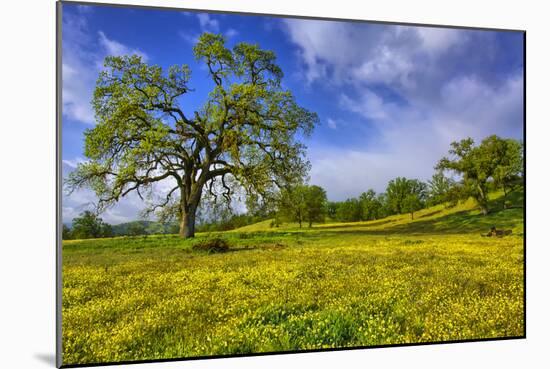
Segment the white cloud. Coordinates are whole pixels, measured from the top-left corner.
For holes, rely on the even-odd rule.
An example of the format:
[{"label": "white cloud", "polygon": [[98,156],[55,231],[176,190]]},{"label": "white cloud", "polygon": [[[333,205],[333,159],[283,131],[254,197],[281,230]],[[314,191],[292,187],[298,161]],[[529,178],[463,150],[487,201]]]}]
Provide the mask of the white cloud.
[{"label": "white cloud", "polygon": [[[199,22],[200,32],[180,31],[179,30],[178,34],[183,40],[191,44],[196,44],[198,41],[201,33],[207,32],[214,33],[218,33],[222,32],[224,36],[228,39],[232,38],[238,35],[239,33],[235,28],[229,28],[223,32],[220,22],[207,13],[200,13],[195,16]],[[183,13],[187,16],[192,16],[192,13]]]},{"label": "white cloud", "polygon": [[[152,198],[147,198],[148,192],[141,191],[144,197],[143,201],[134,190],[119,200],[114,206],[107,209],[99,215],[106,223],[117,224],[141,219],[142,212],[152,201],[157,203],[166,196],[171,189],[175,187],[176,183],[174,179],[170,178],[160,182],[154,183],[151,189]],[[95,211],[97,205],[98,199],[94,192],[88,188],[82,188],[68,194],[65,187],[62,199],[62,214],[64,223],[70,223],[76,217],[86,210]],[[83,158],[79,157],[71,160],[65,158],[62,162],[62,172],[65,179],[71,171],[76,168],[78,164],[87,161]]]},{"label": "white cloud", "polygon": [[300,59],[304,67],[303,75],[309,84],[318,80],[338,84],[348,83],[354,85],[382,83],[405,87],[414,87],[412,71],[432,67],[430,60],[438,57],[454,45],[464,42],[466,34],[457,30],[438,28],[381,25],[364,23],[351,23],[332,21],[321,21],[288,19],[282,21],[283,27],[290,37],[291,41],[298,46]]},{"label": "white cloud", "polygon": [[[62,199],[62,219],[63,223],[70,223],[76,217],[86,210],[94,211],[97,204],[97,197],[91,189],[85,188],[80,189],[68,194],[64,187]],[[137,220],[139,214],[144,207],[143,203],[136,194],[132,193],[120,200],[116,206],[107,210],[100,215],[103,220],[111,224],[117,224]],[[65,179],[69,173],[76,168],[77,164],[86,161],[82,158],[77,158],[72,160],[64,159],[62,169],[63,175]]]},{"label": "white cloud", "polygon": [[327,124],[329,128],[333,129],[337,129],[338,124],[337,121],[331,118],[328,118],[327,120]]},{"label": "white cloud", "polygon": [[86,69],[80,60],[67,57],[62,65],[63,87],[62,93],[63,101],[63,114],[77,121],[89,124],[94,124],[94,113],[91,106],[91,93],[90,89],[94,82],[93,77],[89,72],[82,72]]},{"label": "white cloud", "polygon": [[84,158],[77,157],[77,158],[70,160],[72,159],[64,159],[63,158],[62,163],[72,170],[76,168],[78,164],[83,163],[86,161]]},{"label": "white cloud", "polygon": [[110,56],[133,55],[139,55],[145,63],[148,59],[148,55],[143,52],[137,49],[131,48],[115,40],[110,39],[106,36],[104,32],[100,31],[98,32],[99,38],[99,44],[103,47],[105,54]]},{"label": "white cloud", "polygon": [[238,31],[232,28],[230,28],[225,32],[225,36],[228,38],[231,38],[236,36],[240,33]]},{"label": "white cloud", "polygon": [[429,179],[433,173],[436,162],[447,153],[451,142],[467,137],[472,137],[478,143],[488,135],[495,134],[505,137],[521,137],[523,104],[523,80],[521,75],[512,75],[500,87],[493,87],[474,77],[464,77],[451,80],[442,87],[438,106],[426,104],[421,100],[412,102],[414,106],[389,104],[366,88],[355,100],[343,95],[343,105],[374,123],[377,136],[375,142],[362,149],[348,149],[340,147],[310,147],[309,154],[312,163],[311,182],[325,187],[329,198],[338,200],[357,195],[370,188],[382,192],[390,179],[400,176],[425,180]]},{"label": "white cloud", "polygon": [[[303,70],[301,74],[309,85],[319,82],[318,87],[340,91],[338,101],[342,110],[359,116],[370,129],[364,130],[359,127],[345,127],[353,130],[355,139],[366,134],[364,147],[345,148],[338,146],[320,148],[310,145],[309,154],[312,163],[311,182],[325,187],[330,198],[338,200],[357,195],[371,187],[378,191],[383,191],[388,181],[397,176],[406,176],[426,180],[431,176],[437,160],[447,153],[450,142],[471,136],[478,142],[487,135],[496,134],[507,137],[522,137],[523,81],[521,74],[508,76],[502,83],[489,82],[476,73],[479,68],[466,72],[456,66],[456,60],[469,57],[467,49],[481,38],[488,46],[492,36],[473,31],[439,28],[347,23],[328,21],[283,20],[283,29],[298,48],[298,56]],[[490,59],[492,50],[473,49]],[[334,129],[335,112],[331,112],[332,118],[327,119],[328,127]]]},{"label": "white cloud", "polygon": [[494,87],[474,76],[462,76],[450,81],[442,87],[440,103],[435,107],[435,115],[446,122],[438,127],[448,131],[454,128],[456,135],[460,132],[479,138],[493,133],[509,137],[521,137],[523,126],[523,78],[521,74],[509,76],[500,86]]},{"label": "white cloud", "polygon": [[[118,224],[132,221],[140,219],[139,216],[144,207],[142,200],[134,192],[121,199],[114,207],[108,209],[99,215],[106,222],[112,224]],[[76,217],[86,210],[95,211],[95,207],[97,203],[97,198],[91,189],[80,189],[68,195],[63,196],[62,203],[62,207],[63,223],[70,223]]]},{"label": "white cloud", "polygon": [[183,40],[189,43],[194,45],[195,44],[198,42],[200,34],[193,34],[183,31],[179,31],[178,34]]},{"label": "white cloud", "polygon": [[197,16],[201,28],[203,32],[210,32],[215,33],[219,32],[220,29],[220,25],[218,20],[214,19],[207,13],[198,13]]},{"label": "white cloud", "polygon": [[[373,152],[331,148],[324,148],[320,149],[310,148],[309,152],[312,162],[312,166],[310,183],[322,186],[327,192],[330,201],[341,201],[351,197],[355,197],[371,188],[378,192],[384,191],[388,181],[396,177],[395,173],[411,178],[424,178],[430,175],[432,163],[419,155],[419,150],[414,150],[405,156],[400,156],[393,153]],[[426,164],[424,171],[418,171],[418,164]]]},{"label": "white cloud", "polygon": [[[136,54],[141,56],[145,61],[148,59],[147,54],[140,50],[133,48],[113,39],[108,38],[104,32],[99,31],[97,35],[90,33],[86,18],[87,12],[79,12],[63,18],[63,57],[62,71],[63,85],[62,89],[63,107],[63,115],[79,122],[89,124],[95,124],[94,113],[91,106],[92,96],[98,74],[102,67],[103,59],[108,55]],[[95,47],[96,43],[100,47]]]},{"label": "white cloud", "polygon": [[86,45],[90,43],[91,39],[86,31],[87,29],[87,23],[84,15],[76,15],[63,18],[63,54],[62,75],[63,79],[62,83],[63,115],[84,123],[90,124],[94,124],[94,114],[90,105],[91,97],[91,91],[95,82],[96,77],[92,72],[96,67],[93,53],[89,51]]},{"label": "white cloud", "polygon": [[398,83],[405,86],[411,86],[410,74],[414,68],[413,61],[408,57],[386,46],[381,46],[377,52],[376,56],[359,65],[353,69],[351,73],[353,77],[359,81],[368,81],[368,83]]},{"label": "white cloud", "polygon": [[437,53],[442,52],[453,46],[464,42],[464,31],[449,28],[421,27],[416,28],[416,29],[422,41],[423,46],[426,51],[433,53]]},{"label": "white cloud", "polygon": [[392,113],[395,109],[395,104],[386,102],[379,96],[373,92],[368,88],[362,88],[358,98],[354,99],[350,98],[346,93],[342,94],[340,98],[340,105],[345,109],[357,113],[370,120],[375,120],[379,122],[387,121]]},{"label": "white cloud", "polygon": [[332,65],[339,68],[358,56],[356,51],[358,47],[350,48],[348,43],[342,43],[341,41],[346,38],[346,27],[344,23],[338,22],[310,20],[308,21],[289,19],[284,19],[283,24],[290,37],[292,42],[299,46],[299,56],[305,67],[305,77],[308,82],[312,82],[318,79],[326,78],[328,74],[327,66]]}]

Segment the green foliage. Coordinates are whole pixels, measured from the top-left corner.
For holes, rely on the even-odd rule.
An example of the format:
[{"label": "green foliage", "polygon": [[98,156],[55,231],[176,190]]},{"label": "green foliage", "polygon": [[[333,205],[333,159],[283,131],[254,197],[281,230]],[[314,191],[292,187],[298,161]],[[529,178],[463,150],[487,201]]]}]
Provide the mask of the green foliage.
[{"label": "green foliage", "polygon": [[330,218],[336,220],[343,222],[353,222],[358,221],[373,220],[381,218],[391,213],[388,211],[387,207],[385,194],[376,194],[374,190],[370,189],[368,191],[363,193],[357,198],[350,198],[342,202],[329,202],[327,208],[328,208],[327,213]]},{"label": "green foliage", "polygon": [[139,222],[134,222],[130,224],[127,231],[128,231],[128,235],[132,236],[141,235],[147,234],[146,226]]},{"label": "green foliage", "polygon": [[342,222],[347,222],[360,221],[362,218],[363,211],[361,202],[355,198],[351,198],[339,203],[336,212],[336,219]]},{"label": "green foliage", "polygon": [[295,186],[287,188],[281,191],[280,200],[279,212],[282,218],[288,221],[294,221],[299,223],[300,229],[305,220],[307,208],[305,197],[306,199],[307,186],[300,184]]},{"label": "green foliage", "polygon": [[288,188],[282,191],[280,203],[280,212],[282,217],[290,221],[298,222],[301,228],[303,222],[308,222],[310,228],[314,222],[324,222],[325,216],[327,212],[327,199],[325,190],[319,186],[299,184]]},{"label": "green foliage", "polygon": [[491,181],[502,185],[506,192],[512,182],[522,174],[523,164],[522,146],[519,142],[509,139],[502,139],[494,134],[484,139],[479,146],[475,146],[473,139],[469,138],[456,142],[451,143],[450,158],[445,157],[440,160],[436,166],[436,170],[450,170],[462,175],[463,195],[473,197],[477,202],[483,214],[487,214],[489,210],[488,205],[488,196],[489,186]]},{"label": "green foliage", "polygon": [[[305,146],[296,139],[298,135],[307,136],[318,121],[317,115],[299,106],[291,93],[280,85],[283,74],[272,51],[262,50],[258,45],[239,43],[229,50],[222,35],[204,33],[193,50],[197,60],[205,64],[212,82],[212,90],[201,109],[192,112],[184,110],[180,101],[182,96],[192,91],[189,87],[191,72],[187,65],[173,65],[166,72],[159,65],[148,65],[138,56],[110,56],[105,59],[105,69],[99,74],[92,104],[96,113],[97,125],[85,132],[85,154],[88,160],[71,173],[66,183],[70,191],[85,186],[92,188],[98,196],[100,210],[112,205],[131,192],[147,198],[150,204],[149,212],[163,211],[163,218],[171,217],[181,222],[180,233],[183,237],[194,237],[197,208],[205,191],[216,197],[220,196],[229,202],[238,187],[249,193],[267,197],[279,187],[300,182],[310,167],[305,155]],[[159,197],[152,184],[170,179],[175,186],[164,196]]]},{"label": "green foliage", "polygon": [[80,216],[73,219],[72,229],[69,231],[64,228],[62,236],[74,239],[83,239],[92,238],[109,237],[113,236],[112,226],[106,223],[94,213],[90,211],[84,211]]},{"label": "green foliage", "polygon": [[403,177],[399,177],[392,180],[388,183],[386,191],[386,199],[388,207],[394,214],[401,214],[407,212],[411,213],[410,209],[414,208],[416,210],[422,208],[427,196],[427,185],[419,180],[413,179],[408,179]]},{"label": "green foliage", "polygon": [[338,202],[330,201],[327,204],[327,216],[332,219],[336,219],[337,211],[339,203]]},{"label": "green foliage", "polygon": [[420,198],[419,194],[415,193],[411,193],[406,196],[404,200],[403,199],[402,210],[405,212],[410,213],[411,217],[411,219],[414,219],[414,212],[415,212],[422,209],[423,207],[423,203],[421,199]]},{"label": "green foliage", "polygon": [[499,162],[493,175],[495,185],[499,186],[504,192],[504,200],[503,205],[505,209],[509,204],[506,198],[509,192],[516,186],[524,186],[523,180],[524,176],[523,172],[524,168],[523,145],[518,141],[511,139],[504,139],[501,143],[504,147],[500,153]]},{"label": "green foliage", "polygon": [[360,203],[362,208],[361,220],[374,220],[382,217],[385,215],[383,205],[384,198],[376,194],[374,190],[370,189],[368,191],[361,194],[359,198]]},{"label": "green foliage", "polygon": [[139,220],[137,221],[128,222],[115,225],[112,226],[114,235],[117,236],[145,235],[164,234],[173,234],[178,233],[178,223],[164,223],[145,220]]},{"label": "green foliage", "polygon": [[71,229],[65,224],[63,224],[62,227],[62,238],[63,240],[67,240],[72,239]]},{"label": "green foliage", "polygon": [[451,193],[453,191],[453,187],[457,184],[450,178],[445,176],[444,172],[440,170],[441,171],[436,172],[428,182],[428,198],[427,202],[431,205],[435,205],[451,201],[453,197]]},{"label": "green foliage", "polygon": [[193,245],[192,249],[196,251],[204,251],[208,253],[221,253],[229,251],[229,244],[227,240],[223,238],[217,237],[213,237],[215,238],[210,238],[202,239],[197,243]]},{"label": "green foliage", "polygon": [[308,186],[305,194],[306,214],[305,218],[309,225],[310,228],[314,222],[321,223],[325,221],[325,217],[327,212],[327,198],[326,191],[322,187],[314,185]]},{"label": "green foliage", "polygon": [[197,226],[197,231],[202,232],[227,231],[235,229],[259,222],[268,219],[268,215],[262,216],[246,214],[233,214],[227,218],[224,218],[207,222],[201,224]]}]

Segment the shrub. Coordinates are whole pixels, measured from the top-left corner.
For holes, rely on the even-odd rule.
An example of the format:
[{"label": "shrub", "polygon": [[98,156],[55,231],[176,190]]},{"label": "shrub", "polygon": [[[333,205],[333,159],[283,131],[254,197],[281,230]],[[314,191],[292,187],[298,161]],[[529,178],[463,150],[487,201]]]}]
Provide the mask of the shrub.
[{"label": "shrub", "polygon": [[239,239],[249,239],[254,237],[254,234],[250,233],[241,232],[243,233],[238,233],[237,236]]},{"label": "shrub", "polygon": [[229,245],[228,241],[222,238],[217,237],[215,238],[208,238],[200,241],[193,246],[193,250],[200,251],[205,251],[209,253],[221,253],[225,252],[229,250]]}]

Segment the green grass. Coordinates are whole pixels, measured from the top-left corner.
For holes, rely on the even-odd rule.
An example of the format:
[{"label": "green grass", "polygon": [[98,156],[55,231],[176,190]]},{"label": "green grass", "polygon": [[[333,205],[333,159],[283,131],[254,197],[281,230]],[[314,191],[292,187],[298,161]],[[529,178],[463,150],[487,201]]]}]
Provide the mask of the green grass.
[{"label": "green grass", "polygon": [[[351,223],[328,223],[300,230],[295,224],[272,229],[267,221],[225,233],[201,234],[194,240],[183,240],[175,236],[123,237],[110,239],[66,241],[63,245],[63,351],[65,364],[152,359],[289,350],[519,336],[524,334],[523,296],[523,208],[500,210],[501,198],[495,193],[492,204],[493,212],[487,217],[480,216],[470,201],[448,210],[441,205],[418,212],[412,222],[409,215],[394,216],[378,221]],[[193,251],[193,245],[207,237],[225,237],[232,247],[225,254]],[[481,237],[492,225],[513,230],[513,235],[501,238]],[[519,205],[523,199],[516,194],[513,201]]]}]

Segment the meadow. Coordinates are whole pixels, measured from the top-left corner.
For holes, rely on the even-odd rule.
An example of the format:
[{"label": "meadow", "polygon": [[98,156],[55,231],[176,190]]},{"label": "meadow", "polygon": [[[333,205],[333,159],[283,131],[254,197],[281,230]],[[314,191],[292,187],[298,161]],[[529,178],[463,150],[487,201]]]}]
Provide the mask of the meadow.
[{"label": "meadow", "polygon": [[[199,234],[196,239],[184,240],[175,235],[127,237],[63,241],[63,360],[65,364],[125,361],[327,348],[524,336],[524,287],[523,210],[521,206],[499,211],[500,197],[493,193],[492,212],[487,216],[480,215],[471,200],[448,209],[441,205],[416,212],[414,221],[407,214],[366,222],[321,224],[301,229],[292,223],[273,229],[267,221],[224,233]],[[230,246],[228,252],[218,253],[196,250],[195,245],[216,236],[223,238]],[[503,238],[481,237],[492,227],[512,230],[512,234]]]}]

